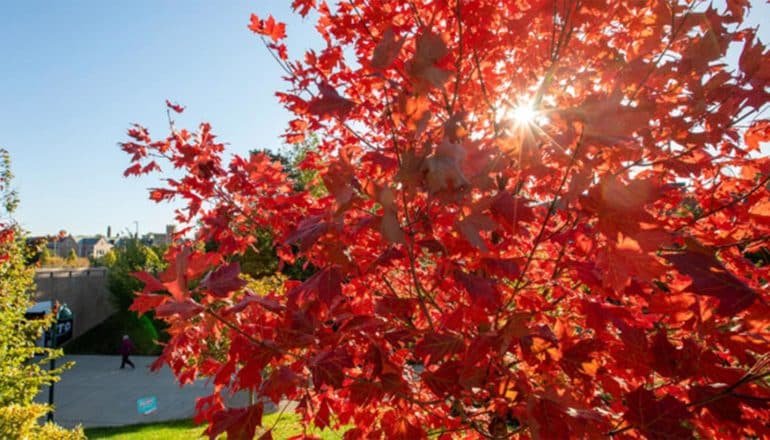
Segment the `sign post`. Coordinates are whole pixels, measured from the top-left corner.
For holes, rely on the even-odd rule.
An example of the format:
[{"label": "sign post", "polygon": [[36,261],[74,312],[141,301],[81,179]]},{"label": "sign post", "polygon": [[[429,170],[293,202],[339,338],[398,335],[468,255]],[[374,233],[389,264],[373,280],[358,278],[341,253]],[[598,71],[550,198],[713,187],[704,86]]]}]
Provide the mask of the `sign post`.
[{"label": "sign post", "polygon": [[[44,301],[35,304],[33,307],[29,308],[25,314],[25,319],[38,319],[50,313],[56,313],[56,322],[49,329],[44,332],[43,346],[51,348],[55,348],[72,338],[73,331],[74,313],[67,307],[66,303],[59,306],[58,303],[53,304],[51,301]],[[48,402],[50,406],[53,406],[54,400],[54,383],[49,384],[49,397]],[[56,370],[56,360],[52,358],[49,365],[50,371]],[[47,420],[53,423],[53,411],[49,411],[47,415]]]}]

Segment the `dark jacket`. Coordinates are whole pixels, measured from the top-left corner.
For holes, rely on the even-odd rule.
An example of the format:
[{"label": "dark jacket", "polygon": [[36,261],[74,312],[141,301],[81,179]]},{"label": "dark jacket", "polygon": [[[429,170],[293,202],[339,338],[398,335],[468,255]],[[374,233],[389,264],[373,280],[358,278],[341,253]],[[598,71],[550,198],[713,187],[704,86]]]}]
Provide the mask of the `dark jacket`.
[{"label": "dark jacket", "polygon": [[122,340],[119,350],[120,354],[125,356],[130,354],[134,348],[134,345],[130,339],[125,339],[127,340]]}]

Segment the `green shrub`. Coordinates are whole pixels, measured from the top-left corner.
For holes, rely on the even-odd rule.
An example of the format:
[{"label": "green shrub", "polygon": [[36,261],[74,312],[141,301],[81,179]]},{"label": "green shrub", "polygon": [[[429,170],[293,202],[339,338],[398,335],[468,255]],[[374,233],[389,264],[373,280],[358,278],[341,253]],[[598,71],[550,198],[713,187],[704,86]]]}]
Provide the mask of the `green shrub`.
[{"label": "green shrub", "polygon": [[38,404],[20,405],[12,404],[0,408],[0,438],[5,439],[66,440],[84,440],[86,437],[81,427],[71,430],[66,430],[55,424],[51,423],[47,423],[43,425],[38,424],[37,420],[45,415],[49,409],[47,405]]},{"label": "green shrub", "polygon": [[46,412],[47,407],[32,402],[42,386],[57,381],[59,373],[72,364],[50,371],[43,366],[49,359],[61,356],[61,350],[36,347],[35,342],[44,330],[51,326],[53,319],[52,313],[44,319],[30,320],[25,318],[26,309],[32,304],[30,294],[34,286],[34,270],[26,265],[28,253],[20,228],[10,219],[17,201],[15,194],[8,187],[11,177],[9,168],[10,162],[7,151],[0,149],[0,384],[0,439],[55,439],[84,438],[81,430],[69,431],[53,426],[39,427],[36,420]]}]

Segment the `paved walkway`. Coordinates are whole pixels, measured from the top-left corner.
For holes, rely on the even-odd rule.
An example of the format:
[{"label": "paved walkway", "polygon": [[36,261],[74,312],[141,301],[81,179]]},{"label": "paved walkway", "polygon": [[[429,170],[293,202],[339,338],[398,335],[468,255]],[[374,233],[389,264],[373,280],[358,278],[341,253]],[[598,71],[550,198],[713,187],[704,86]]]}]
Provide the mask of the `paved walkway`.
[{"label": "paved walkway", "polygon": [[[81,423],[84,427],[113,426],[187,418],[194,414],[195,399],[209,394],[211,389],[202,380],[181,388],[167,366],[155,374],[148,370],[155,357],[131,356],[137,369],[119,369],[121,358],[116,356],[81,355],[83,356],[66,356],[57,360],[57,366],[62,362],[72,361],[76,363],[73,368],[63,373],[61,380],[54,386],[56,409],[54,415],[55,421],[65,427],[71,427]],[[136,404],[137,398],[157,396],[157,411],[148,415],[142,415],[137,412]],[[48,402],[48,387],[44,387],[36,399],[41,402]],[[234,399],[230,404],[238,406],[245,405],[245,398]]]}]

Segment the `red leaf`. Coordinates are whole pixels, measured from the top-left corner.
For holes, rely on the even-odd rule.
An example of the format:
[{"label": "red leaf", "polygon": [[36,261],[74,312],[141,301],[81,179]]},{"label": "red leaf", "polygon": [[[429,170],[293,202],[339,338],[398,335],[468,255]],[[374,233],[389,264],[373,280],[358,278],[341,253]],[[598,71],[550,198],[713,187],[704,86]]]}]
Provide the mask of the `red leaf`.
[{"label": "red leaf", "polygon": [[221,256],[216,253],[203,253],[195,251],[195,252],[190,253],[184,274],[189,279],[195,279],[207,271],[211,267],[217,264],[221,261]]},{"label": "red leaf", "polygon": [[329,223],[323,221],[321,216],[307,216],[298,225],[295,231],[285,239],[285,244],[292,245],[299,242],[301,251],[306,251],[324,234],[328,231],[330,227]]},{"label": "red leaf", "polygon": [[224,266],[222,266],[211,272],[203,279],[200,285],[209,291],[215,296],[220,297],[225,297],[232,292],[239,290],[245,286],[246,282],[239,278],[240,272],[240,265],[237,261]]},{"label": "red leaf", "polygon": [[144,283],[143,293],[148,293],[160,291],[166,291],[165,286],[158,280],[153,276],[146,272],[143,271],[139,272],[134,272],[130,273],[131,276]]},{"label": "red leaf", "polygon": [[203,311],[203,307],[191,299],[188,298],[181,301],[169,301],[157,306],[155,310],[157,317],[167,317],[175,315],[179,315],[179,319],[188,319],[197,314]]},{"label": "red leaf", "polygon": [[375,313],[385,316],[392,315],[401,318],[409,317],[413,314],[417,304],[417,300],[410,298],[401,298],[383,297],[375,304]]},{"label": "red leaf", "polygon": [[240,301],[226,310],[226,313],[231,314],[236,314],[242,312],[249,304],[257,304],[270,311],[276,313],[278,313],[284,310],[284,306],[274,299],[270,298],[270,297],[257,294],[247,289],[248,294],[243,297]]},{"label": "red leaf", "polygon": [[269,398],[276,404],[278,404],[284,396],[288,395],[299,383],[300,377],[289,368],[287,367],[279,367],[278,369],[273,371],[267,379],[262,384],[260,390],[260,394]]},{"label": "red leaf", "polygon": [[467,274],[457,270],[454,274],[455,279],[460,282],[470,295],[472,304],[476,303],[487,309],[493,309],[499,307],[500,303],[500,296],[493,281],[474,275]]},{"label": "red leaf", "polygon": [[292,9],[298,12],[302,17],[306,17],[310,10],[315,7],[315,0],[294,0],[292,3]]},{"label": "red leaf", "polygon": [[[427,436],[423,429],[416,425],[410,422],[405,414],[393,410],[388,412],[383,415],[380,424],[385,432],[384,438],[391,440],[409,440],[426,438]],[[377,436],[372,436],[372,438],[382,438],[381,434]],[[347,435],[345,438],[348,439]]]},{"label": "red leaf", "polygon": [[335,268],[332,267],[322,271],[318,274],[318,290],[319,298],[330,307],[342,294],[342,280],[340,272]]},{"label": "red leaf", "polygon": [[295,304],[298,300],[306,301],[309,299],[312,292],[317,292],[318,298],[325,304],[330,307],[342,296],[342,279],[339,270],[333,267],[329,267],[315,274],[300,285],[292,289],[288,294],[290,301]]},{"label": "red leaf", "polygon": [[527,205],[525,200],[514,197],[507,193],[501,193],[493,199],[490,209],[496,221],[508,230],[515,231],[518,226],[519,222],[532,222],[535,218],[532,209]]},{"label": "red leaf", "polygon": [[310,101],[308,105],[308,109],[310,113],[320,116],[332,115],[343,119],[354,107],[355,103],[339,95],[336,90],[327,84],[323,83],[318,85],[321,96]]},{"label": "red leaf", "polygon": [[751,127],[745,132],[744,136],[746,144],[749,150],[754,151],[758,151],[762,143],[770,142],[770,120],[759,120],[752,123]]},{"label": "red leaf", "polygon": [[138,294],[135,298],[129,310],[137,312],[140,315],[144,314],[156,308],[170,297],[163,295],[151,294],[146,293],[142,294]]},{"label": "red leaf", "polygon": [[442,397],[455,394],[460,388],[459,382],[460,378],[460,371],[461,365],[458,361],[444,362],[435,372],[427,370],[421,374],[422,380],[429,389],[438,397]]},{"label": "red leaf", "polygon": [[698,295],[712,296],[719,299],[719,306],[716,312],[722,316],[733,316],[749,307],[758,297],[757,293],[727,270],[716,258],[714,254],[701,247],[693,242],[684,253],[665,255],[665,258],[673,264],[679,272],[690,277],[693,283],[687,289]]},{"label": "red leaf", "polygon": [[371,61],[372,68],[376,70],[383,70],[389,67],[395,60],[398,56],[404,41],[405,40],[396,40],[395,35],[392,28],[388,28],[384,33],[381,40],[374,49]]},{"label": "red leaf", "polygon": [[266,36],[270,38],[275,42],[287,37],[286,36],[286,27],[285,23],[277,22],[272,15],[269,15],[267,20],[261,20],[254,14],[252,14],[250,20],[249,29],[257,34]]},{"label": "red leaf", "polygon": [[575,377],[581,374],[592,377],[595,376],[599,365],[592,354],[601,351],[605,345],[602,341],[595,339],[584,339],[569,347],[563,350],[561,365],[571,377]]},{"label": "red leaf", "polygon": [[330,424],[330,409],[326,399],[324,399],[320,404],[313,419],[313,422],[315,426],[321,429],[328,427]]},{"label": "red leaf", "polygon": [[173,103],[168,100],[165,101],[167,107],[177,113],[182,113],[185,109],[185,107],[175,103]]},{"label": "red leaf", "polygon": [[141,175],[142,168],[142,164],[137,163],[127,168],[124,172],[124,177],[127,177],[131,175]]},{"label": "red leaf", "polygon": [[712,415],[723,422],[730,423],[740,423],[742,416],[739,399],[728,394],[724,395],[721,394],[727,386],[726,384],[708,386],[694,385],[690,388],[689,395],[691,402],[706,402],[704,406],[710,411]]},{"label": "red leaf", "polygon": [[692,417],[685,404],[681,402],[672,396],[668,395],[661,399],[657,399],[653,392],[640,387],[625,396],[626,405],[628,409],[625,415],[627,421],[631,423],[641,432],[650,438],[691,439],[693,435],[692,431],[684,425],[684,422],[689,421]]},{"label": "red leaf", "polygon": [[243,408],[233,408],[215,413],[211,422],[205,433],[212,440],[216,439],[220,434],[227,433],[228,440],[252,440],[255,434],[256,428],[261,425],[263,412],[263,404],[262,402]]},{"label": "red leaf", "polygon": [[430,331],[422,340],[416,344],[414,351],[416,356],[425,360],[425,365],[435,363],[455,354],[459,353],[464,350],[463,340],[456,336],[448,334],[441,334]]},{"label": "red leaf", "polygon": [[332,351],[322,352],[311,359],[309,363],[313,381],[316,389],[320,390],[322,386],[327,385],[337,388],[341,388],[345,375],[344,369],[353,367],[351,358],[341,349]]},{"label": "red leaf", "polygon": [[507,278],[511,280],[514,280],[518,278],[520,274],[520,268],[518,262],[513,259],[497,259],[485,257],[481,259],[481,265],[488,271],[494,275]]},{"label": "red leaf", "polygon": [[390,242],[404,244],[406,243],[406,236],[401,227],[396,213],[392,210],[388,209],[384,213],[381,219],[381,231],[383,236]]},{"label": "red leaf", "polygon": [[419,81],[420,85],[427,87],[440,87],[449,79],[451,72],[442,68],[437,66],[437,62],[448,54],[448,50],[442,38],[433,32],[428,31],[420,34],[417,38],[415,55],[410,62],[409,69],[410,75]]}]

